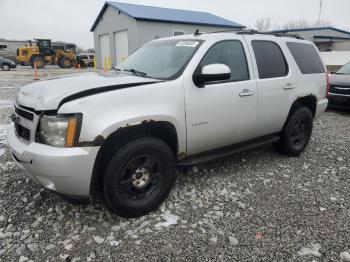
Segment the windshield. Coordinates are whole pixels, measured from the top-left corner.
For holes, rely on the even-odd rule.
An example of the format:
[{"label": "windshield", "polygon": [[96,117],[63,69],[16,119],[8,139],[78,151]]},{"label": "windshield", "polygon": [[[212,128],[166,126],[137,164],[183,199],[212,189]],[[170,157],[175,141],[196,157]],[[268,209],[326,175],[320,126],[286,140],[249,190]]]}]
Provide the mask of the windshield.
[{"label": "windshield", "polygon": [[143,46],[114,69],[122,71],[141,73],[145,77],[167,80],[175,77],[183,70],[187,63],[192,57],[200,45],[201,41],[197,40],[163,40],[149,43]]},{"label": "windshield", "polygon": [[335,73],[339,74],[350,74],[350,62],[346,64],[342,67]]}]

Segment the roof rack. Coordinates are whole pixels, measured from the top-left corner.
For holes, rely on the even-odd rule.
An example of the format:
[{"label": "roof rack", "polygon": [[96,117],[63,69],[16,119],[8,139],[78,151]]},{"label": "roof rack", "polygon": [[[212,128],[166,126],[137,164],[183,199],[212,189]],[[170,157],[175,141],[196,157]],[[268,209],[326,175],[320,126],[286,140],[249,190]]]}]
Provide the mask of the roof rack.
[{"label": "roof rack", "polygon": [[203,33],[199,32],[199,29],[197,29],[194,34],[194,36],[198,36],[202,34],[211,34],[220,33],[233,32],[237,34],[247,34],[252,35],[256,34],[265,35],[270,35],[278,37],[290,37],[303,40],[305,39],[300,36],[301,35],[295,34],[277,33],[271,32],[260,32],[256,30],[252,29],[242,30],[238,29],[234,29],[218,31],[206,33]]},{"label": "roof rack", "polygon": [[272,35],[278,37],[290,37],[303,40],[304,38],[303,39],[300,35],[296,34],[277,33],[273,32],[260,32],[256,30],[252,29],[250,30],[243,30],[236,33],[239,34],[249,34],[253,35],[255,34],[268,35]]},{"label": "roof rack", "polygon": [[232,29],[217,31],[205,33],[199,31],[199,29],[196,30],[194,34],[194,36],[198,36],[204,34],[212,34],[219,33],[234,32],[240,32],[241,30],[241,28],[234,28],[236,29]]}]

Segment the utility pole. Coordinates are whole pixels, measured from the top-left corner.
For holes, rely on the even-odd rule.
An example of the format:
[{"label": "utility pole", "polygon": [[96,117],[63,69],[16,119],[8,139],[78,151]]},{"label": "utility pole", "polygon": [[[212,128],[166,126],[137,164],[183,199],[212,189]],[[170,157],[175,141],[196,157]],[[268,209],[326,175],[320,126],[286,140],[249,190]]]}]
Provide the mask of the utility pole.
[{"label": "utility pole", "polygon": [[318,24],[320,24],[322,11],[323,1],[324,0],[320,0],[319,7],[320,7],[319,11],[319,15]]}]

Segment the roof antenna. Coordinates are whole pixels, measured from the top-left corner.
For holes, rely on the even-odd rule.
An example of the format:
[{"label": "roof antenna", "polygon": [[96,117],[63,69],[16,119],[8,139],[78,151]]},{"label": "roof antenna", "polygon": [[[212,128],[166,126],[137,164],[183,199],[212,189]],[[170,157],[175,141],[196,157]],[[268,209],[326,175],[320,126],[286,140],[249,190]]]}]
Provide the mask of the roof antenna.
[{"label": "roof antenna", "polygon": [[195,31],[194,36],[198,36],[202,34],[199,32],[199,29],[195,29],[197,30]]}]

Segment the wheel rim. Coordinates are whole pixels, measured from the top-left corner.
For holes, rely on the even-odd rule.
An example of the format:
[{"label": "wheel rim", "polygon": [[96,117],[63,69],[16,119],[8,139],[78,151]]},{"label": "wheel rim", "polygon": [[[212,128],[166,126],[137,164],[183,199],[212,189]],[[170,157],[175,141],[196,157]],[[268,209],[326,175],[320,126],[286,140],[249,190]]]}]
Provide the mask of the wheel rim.
[{"label": "wheel rim", "polygon": [[307,136],[307,127],[306,123],[304,119],[297,119],[299,120],[295,121],[291,134],[291,141],[294,146],[299,147],[303,146],[306,140]]},{"label": "wheel rim", "polygon": [[5,71],[9,70],[9,66],[8,65],[4,65],[3,67]]},{"label": "wheel rim", "polygon": [[137,200],[141,199],[150,198],[157,193],[160,187],[161,179],[161,174],[163,170],[161,163],[156,156],[148,154],[144,155],[141,155],[134,158],[126,164],[122,171],[122,179],[119,183],[119,188],[125,197],[131,200]]}]

